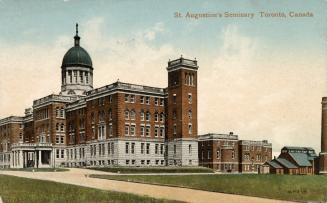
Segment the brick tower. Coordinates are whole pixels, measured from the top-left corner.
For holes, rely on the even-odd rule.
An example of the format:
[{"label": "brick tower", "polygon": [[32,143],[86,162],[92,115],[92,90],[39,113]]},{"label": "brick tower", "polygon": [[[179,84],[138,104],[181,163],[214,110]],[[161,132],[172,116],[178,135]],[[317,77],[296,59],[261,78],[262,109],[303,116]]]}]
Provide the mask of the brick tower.
[{"label": "brick tower", "polygon": [[167,90],[168,96],[166,108],[166,111],[168,115],[167,122],[167,143],[168,151],[167,155],[168,165],[189,166],[197,166],[198,164],[197,118],[197,72],[198,68],[197,61],[186,59],[181,56],[181,58],[168,62],[167,72],[168,70],[168,86]]},{"label": "brick tower", "polygon": [[319,173],[322,174],[326,174],[327,176],[327,97],[323,97],[322,100],[322,114],[321,133],[321,151],[319,155]]}]

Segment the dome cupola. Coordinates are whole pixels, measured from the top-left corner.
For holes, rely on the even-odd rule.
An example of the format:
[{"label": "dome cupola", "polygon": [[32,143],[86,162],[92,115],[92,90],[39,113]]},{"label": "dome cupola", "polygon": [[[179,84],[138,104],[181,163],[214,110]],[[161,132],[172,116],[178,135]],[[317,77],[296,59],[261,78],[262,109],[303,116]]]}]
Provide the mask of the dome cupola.
[{"label": "dome cupola", "polygon": [[86,50],[80,46],[80,38],[78,34],[78,24],[76,24],[76,34],[74,37],[74,46],[67,51],[63,58],[61,68],[62,76],[61,95],[85,95],[87,91],[92,90],[93,88],[93,67],[91,58]]},{"label": "dome cupola", "polygon": [[62,69],[63,67],[76,66],[82,66],[92,68],[92,62],[91,58],[85,49],[80,46],[80,38],[78,35],[78,24],[76,24],[76,34],[74,37],[74,46],[68,50],[64,56],[62,63]]}]

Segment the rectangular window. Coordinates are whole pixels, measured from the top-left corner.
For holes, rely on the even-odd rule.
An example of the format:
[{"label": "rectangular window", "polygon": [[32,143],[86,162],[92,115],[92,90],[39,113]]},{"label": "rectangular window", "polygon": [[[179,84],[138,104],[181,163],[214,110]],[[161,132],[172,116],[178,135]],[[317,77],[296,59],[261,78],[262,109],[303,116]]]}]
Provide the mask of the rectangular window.
[{"label": "rectangular window", "polygon": [[111,143],[111,151],[113,155],[114,153],[114,143]]},{"label": "rectangular window", "polygon": [[130,127],[130,134],[131,136],[135,136],[135,126],[133,123]]},{"label": "rectangular window", "polygon": [[110,147],[110,143],[108,143],[108,154],[112,153],[111,152],[110,149],[111,151]]},{"label": "rectangular window", "polygon": [[192,145],[190,143],[189,148],[189,154],[193,153],[192,152]]},{"label": "rectangular window", "polygon": [[135,143],[131,143],[131,154],[134,154],[135,150]]},{"label": "rectangular window", "polygon": [[192,124],[189,124],[188,126],[188,130],[189,134],[192,134]]},{"label": "rectangular window", "polygon": [[163,154],[164,146],[164,144],[161,144],[160,147],[160,154]]},{"label": "rectangular window", "polygon": [[157,137],[158,137],[159,133],[159,127],[156,126],[155,129],[154,136]]},{"label": "rectangular window", "polygon": [[211,159],[211,151],[209,149],[208,153],[208,157],[206,158]]},{"label": "rectangular window", "polygon": [[129,95],[127,94],[125,94],[125,102],[129,102]]},{"label": "rectangular window", "polygon": [[89,79],[88,74],[89,73],[85,72],[85,76],[86,84],[90,83],[89,82]]},{"label": "rectangular window", "polygon": [[192,94],[190,92],[188,95],[188,103],[191,104],[192,104]]},{"label": "rectangular window", "polygon": [[163,138],[165,135],[165,128],[164,127],[160,127],[160,136]]},{"label": "rectangular window", "polygon": [[144,96],[140,96],[140,103],[143,104],[144,104]]},{"label": "rectangular window", "polygon": [[128,136],[129,134],[129,125],[127,124],[125,124],[125,136]]},{"label": "rectangular window", "polygon": [[158,153],[159,144],[155,144],[155,154],[159,154]]},{"label": "rectangular window", "polygon": [[174,154],[176,154],[176,145],[174,145]]},{"label": "rectangular window", "polygon": [[141,111],[140,114],[140,120],[143,121],[144,121],[145,116],[143,111]]},{"label": "rectangular window", "polygon": [[56,151],[56,158],[59,158],[60,157],[59,152],[60,152],[58,148]]},{"label": "rectangular window", "polygon": [[160,98],[160,106],[164,106],[164,99]]},{"label": "rectangular window", "polygon": [[151,127],[150,126],[146,126],[146,136],[149,137],[151,136]]},{"label": "rectangular window", "polygon": [[150,97],[147,96],[146,99],[146,104],[148,104],[149,106],[150,102]]},{"label": "rectangular window", "polygon": [[154,98],[155,104],[155,106],[159,106],[159,98]]},{"label": "rectangular window", "polygon": [[128,154],[129,152],[129,143],[127,141],[125,144],[125,153]]},{"label": "rectangular window", "polygon": [[173,94],[173,103],[176,104],[176,94]]},{"label": "rectangular window", "polygon": [[144,136],[145,134],[145,126],[141,125],[140,128],[140,136]]},{"label": "rectangular window", "polygon": [[135,95],[130,95],[130,101],[131,103],[135,103]]},{"label": "rectangular window", "polygon": [[113,128],[112,124],[109,124],[109,136],[113,136]]},{"label": "rectangular window", "polygon": [[173,134],[176,135],[177,133],[177,128],[176,124],[174,124],[173,129]]},{"label": "rectangular window", "polygon": [[141,154],[144,154],[144,143],[141,143]]},{"label": "rectangular window", "polygon": [[64,150],[61,150],[61,158],[64,158]]},{"label": "rectangular window", "polygon": [[147,143],[146,146],[146,154],[150,154],[150,143]]}]

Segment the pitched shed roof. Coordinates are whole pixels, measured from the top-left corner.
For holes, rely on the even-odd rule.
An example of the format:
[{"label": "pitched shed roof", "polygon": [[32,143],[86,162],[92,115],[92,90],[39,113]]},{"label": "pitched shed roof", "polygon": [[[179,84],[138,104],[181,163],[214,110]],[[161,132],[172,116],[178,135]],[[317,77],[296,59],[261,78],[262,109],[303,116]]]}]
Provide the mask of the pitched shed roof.
[{"label": "pitched shed roof", "polygon": [[303,153],[289,153],[289,154],[299,166],[312,166],[312,165],[309,160],[310,160],[308,155]]},{"label": "pitched shed roof", "polygon": [[274,168],[283,168],[277,161],[273,160],[266,162],[267,164]]},{"label": "pitched shed roof", "polygon": [[287,160],[283,158],[279,158],[275,159],[279,164],[287,168],[299,168],[297,166]]}]

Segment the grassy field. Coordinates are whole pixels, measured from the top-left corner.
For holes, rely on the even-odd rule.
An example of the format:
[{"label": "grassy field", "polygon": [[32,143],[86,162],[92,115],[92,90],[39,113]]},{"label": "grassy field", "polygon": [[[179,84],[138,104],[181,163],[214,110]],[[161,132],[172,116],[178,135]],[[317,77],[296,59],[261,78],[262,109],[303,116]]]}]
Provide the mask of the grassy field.
[{"label": "grassy field", "polygon": [[46,181],[37,180],[22,178],[11,176],[0,175],[0,195],[5,203],[46,203],[52,203],[56,202],[65,203],[77,202],[81,203],[86,202],[123,202],[121,203],[130,202],[174,202],[172,201],[155,199],[153,198],[134,195],[133,194],[114,192],[106,191],[71,185]]},{"label": "grassy field", "polygon": [[327,202],[327,176],[301,176],[279,175],[251,175],[239,174],[237,175],[192,175],[185,176],[171,175],[165,176],[155,175],[151,176],[135,175],[117,175],[113,176],[105,175],[92,175],[91,177],[128,181],[175,186],[179,186],[209,191],[236,194],[269,198],[296,201],[320,201]]},{"label": "grassy field", "polygon": [[89,168],[91,169],[108,172],[119,173],[127,174],[128,173],[213,173],[213,170],[208,168],[202,167],[133,167],[110,167],[106,168]]}]

